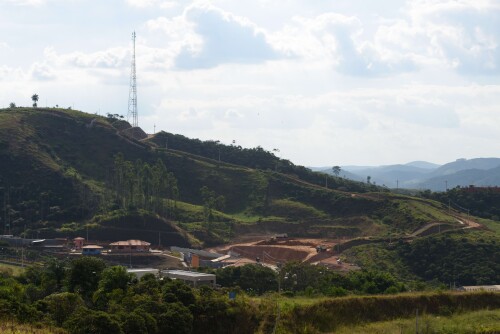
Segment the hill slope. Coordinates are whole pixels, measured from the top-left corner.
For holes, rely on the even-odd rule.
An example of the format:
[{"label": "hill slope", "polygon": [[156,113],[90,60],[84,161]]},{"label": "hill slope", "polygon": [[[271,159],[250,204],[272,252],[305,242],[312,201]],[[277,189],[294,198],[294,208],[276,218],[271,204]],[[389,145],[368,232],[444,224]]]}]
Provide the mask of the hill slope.
[{"label": "hill slope", "polygon": [[123,132],[130,127],[122,121],[70,110],[35,108],[15,108],[0,110],[0,199],[4,204],[1,225],[2,229],[11,229],[14,233],[38,231],[42,234],[66,236],[79,233],[90,223],[97,237],[109,238],[122,236],[104,233],[107,222],[112,221],[114,229],[141,229],[130,222],[130,217],[140,216],[158,220],[151,229],[173,235],[166,243],[197,243],[196,238],[208,244],[219,243],[241,233],[286,232],[292,235],[325,237],[383,235],[389,233],[409,233],[431,221],[455,222],[438,203],[382,193],[369,193],[382,190],[375,186],[326,175],[329,187],[325,189],[325,176],[277,157],[260,147],[252,149],[223,145],[213,141],[204,142],[164,132],[140,141],[134,139]]}]

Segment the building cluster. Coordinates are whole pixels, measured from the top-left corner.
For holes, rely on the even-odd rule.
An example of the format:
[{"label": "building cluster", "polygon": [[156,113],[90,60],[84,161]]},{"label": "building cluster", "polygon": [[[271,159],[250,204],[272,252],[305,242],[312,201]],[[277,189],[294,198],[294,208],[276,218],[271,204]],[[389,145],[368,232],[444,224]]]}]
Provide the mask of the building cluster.
[{"label": "building cluster", "polygon": [[[125,241],[120,241],[114,242],[109,244],[107,251],[109,253],[144,253],[150,251],[150,243],[145,241],[139,240],[127,240]],[[99,255],[103,252],[104,248],[103,246],[90,244],[84,246],[85,239],[81,237],[78,237],[73,240],[74,244],[74,251],[81,251],[83,255]]]}]

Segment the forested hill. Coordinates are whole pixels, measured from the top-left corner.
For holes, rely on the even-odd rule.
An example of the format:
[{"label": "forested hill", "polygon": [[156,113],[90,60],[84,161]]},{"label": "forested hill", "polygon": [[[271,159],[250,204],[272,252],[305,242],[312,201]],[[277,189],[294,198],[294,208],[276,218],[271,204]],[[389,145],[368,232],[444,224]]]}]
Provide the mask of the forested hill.
[{"label": "forested hill", "polygon": [[[279,158],[276,154],[277,150],[268,151],[259,146],[255,148],[244,148],[234,143],[230,145],[226,145],[216,140],[212,140],[202,141],[198,139],[193,139],[177,134],[162,131],[144,141],[153,144],[160,148],[166,148],[205,157],[213,160],[256,169],[271,171],[276,171],[321,186],[325,184],[325,174],[314,172],[310,169],[303,166],[299,166],[294,164],[288,160]],[[329,178],[330,186],[335,189],[359,192],[376,191],[380,189],[372,185],[359,182],[354,182],[340,178]]]},{"label": "forested hill", "polygon": [[[440,204],[430,201],[426,202],[425,209],[412,198],[393,198],[387,193],[359,195],[353,194],[384,190],[371,185],[314,172],[283,159],[260,147],[249,149],[233,145],[222,145],[215,141],[201,141],[163,132],[142,140],[133,139],[146,135],[139,129],[130,129],[130,125],[114,116],[104,117],[72,110],[45,108],[13,108],[0,110],[0,201],[3,205],[0,228],[10,227],[14,233],[40,231],[44,233],[70,236],[81,232],[84,225],[115,231],[121,227],[129,229],[130,216],[153,225],[150,229],[161,229],[176,233],[188,244],[197,239],[215,243],[231,238],[236,233],[262,231],[286,231],[299,235],[341,236],[359,236],[386,233],[391,222],[397,222],[397,231],[410,232],[431,220],[454,220],[440,214]],[[114,235],[109,230],[102,235]]]}]

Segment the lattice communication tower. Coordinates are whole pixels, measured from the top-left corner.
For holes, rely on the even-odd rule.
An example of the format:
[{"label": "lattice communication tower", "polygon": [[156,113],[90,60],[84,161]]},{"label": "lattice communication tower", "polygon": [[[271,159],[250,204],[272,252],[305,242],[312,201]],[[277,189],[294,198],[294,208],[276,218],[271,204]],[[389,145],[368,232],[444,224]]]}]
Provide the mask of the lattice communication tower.
[{"label": "lattice communication tower", "polygon": [[138,127],[138,121],[137,98],[137,94],[136,71],[136,52],[135,43],[136,35],[135,30],[132,34],[133,48],[131,67],[130,84],[129,95],[128,108],[127,121],[130,122],[133,127]]}]

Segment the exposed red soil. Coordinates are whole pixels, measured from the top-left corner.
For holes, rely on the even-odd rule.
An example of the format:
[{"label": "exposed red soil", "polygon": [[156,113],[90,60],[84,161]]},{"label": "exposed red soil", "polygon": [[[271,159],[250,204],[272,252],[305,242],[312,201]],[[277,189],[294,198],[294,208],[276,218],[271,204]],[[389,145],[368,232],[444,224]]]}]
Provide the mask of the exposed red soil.
[{"label": "exposed red soil", "polygon": [[268,246],[248,246],[243,245],[231,247],[230,249],[244,257],[252,259],[259,257],[262,262],[271,263],[281,262],[283,263],[291,261],[304,261],[309,254],[309,252],[290,247]]},{"label": "exposed red soil", "polygon": [[[302,238],[275,239],[267,238],[267,239],[250,242],[226,245],[210,250],[220,253],[227,253],[230,251],[240,254],[241,258],[231,265],[237,266],[255,262],[258,257],[260,262],[274,266],[279,262],[284,263],[291,261],[322,264],[336,270],[346,271],[357,268],[351,268],[349,264],[341,263],[337,263],[338,258],[332,250],[335,244],[333,240]],[[328,250],[317,253],[316,247],[322,246]]]}]

